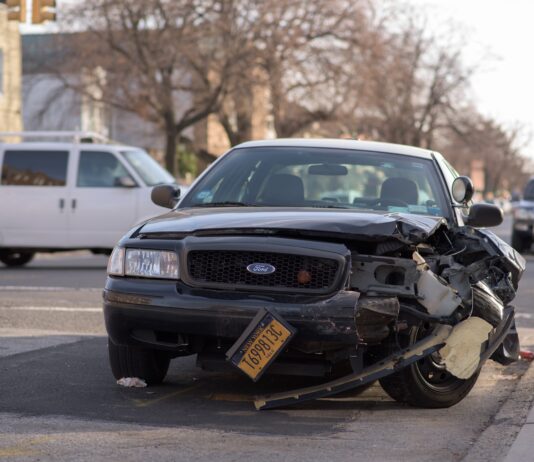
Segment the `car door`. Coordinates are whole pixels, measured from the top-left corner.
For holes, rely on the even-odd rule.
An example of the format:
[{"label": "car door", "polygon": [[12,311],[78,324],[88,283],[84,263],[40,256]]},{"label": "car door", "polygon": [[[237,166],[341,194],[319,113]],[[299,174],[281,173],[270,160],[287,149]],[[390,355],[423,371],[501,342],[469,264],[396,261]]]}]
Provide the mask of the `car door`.
[{"label": "car door", "polygon": [[68,205],[70,216],[69,239],[71,247],[86,248],[112,248],[125,232],[135,224],[137,213],[137,195],[138,183],[118,156],[111,150],[93,150],[86,148],[81,148],[76,156],[76,180],[72,195]]},{"label": "car door", "polygon": [[65,248],[67,244],[68,215],[66,208],[68,197],[68,170],[71,153],[69,149],[60,149],[56,148],[46,149],[11,146],[7,145],[0,160],[2,167],[0,183],[0,243],[1,247],[38,248]]}]

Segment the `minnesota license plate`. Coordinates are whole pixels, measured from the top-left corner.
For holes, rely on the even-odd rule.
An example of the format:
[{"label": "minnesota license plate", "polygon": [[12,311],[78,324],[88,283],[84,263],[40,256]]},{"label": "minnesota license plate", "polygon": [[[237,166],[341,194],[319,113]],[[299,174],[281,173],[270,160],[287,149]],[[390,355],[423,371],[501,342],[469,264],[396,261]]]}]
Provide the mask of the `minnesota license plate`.
[{"label": "minnesota license plate", "polygon": [[262,308],[241,336],[226,354],[227,360],[240,369],[254,381],[258,380],[289,342],[295,333],[295,329],[287,323],[279,316],[273,312]]}]

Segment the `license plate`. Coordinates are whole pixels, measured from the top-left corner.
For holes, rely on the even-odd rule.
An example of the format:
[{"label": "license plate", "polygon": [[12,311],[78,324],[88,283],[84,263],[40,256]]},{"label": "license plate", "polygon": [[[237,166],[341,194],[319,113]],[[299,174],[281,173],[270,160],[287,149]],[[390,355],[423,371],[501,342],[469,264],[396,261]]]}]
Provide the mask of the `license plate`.
[{"label": "license plate", "polygon": [[227,360],[233,364],[247,375],[254,381],[258,380],[289,342],[295,333],[295,329],[286,322],[278,315],[271,311],[266,309],[262,309],[245,330],[241,336],[226,354]]}]

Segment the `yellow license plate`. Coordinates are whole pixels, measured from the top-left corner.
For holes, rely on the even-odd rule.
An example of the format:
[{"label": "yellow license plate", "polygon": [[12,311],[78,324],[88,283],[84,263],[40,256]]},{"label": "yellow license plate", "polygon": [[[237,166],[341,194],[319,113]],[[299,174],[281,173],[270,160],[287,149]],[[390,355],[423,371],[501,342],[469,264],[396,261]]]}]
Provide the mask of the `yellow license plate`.
[{"label": "yellow license plate", "polygon": [[281,319],[277,319],[275,314],[266,310],[262,310],[259,315],[254,319],[241,337],[227,353],[228,360],[250,377],[252,380],[257,381],[263,373],[285,347],[295,333],[295,329],[290,326]]}]

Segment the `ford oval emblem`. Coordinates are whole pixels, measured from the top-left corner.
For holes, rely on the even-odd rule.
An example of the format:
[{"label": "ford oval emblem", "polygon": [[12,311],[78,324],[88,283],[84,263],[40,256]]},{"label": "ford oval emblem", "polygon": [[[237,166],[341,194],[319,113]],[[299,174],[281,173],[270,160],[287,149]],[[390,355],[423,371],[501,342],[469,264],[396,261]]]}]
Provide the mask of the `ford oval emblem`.
[{"label": "ford oval emblem", "polygon": [[248,265],[246,269],[252,274],[261,275],[271,274],[275,272],[276,268],[274,266],[267,263],[253,263],[249,265]]}]

